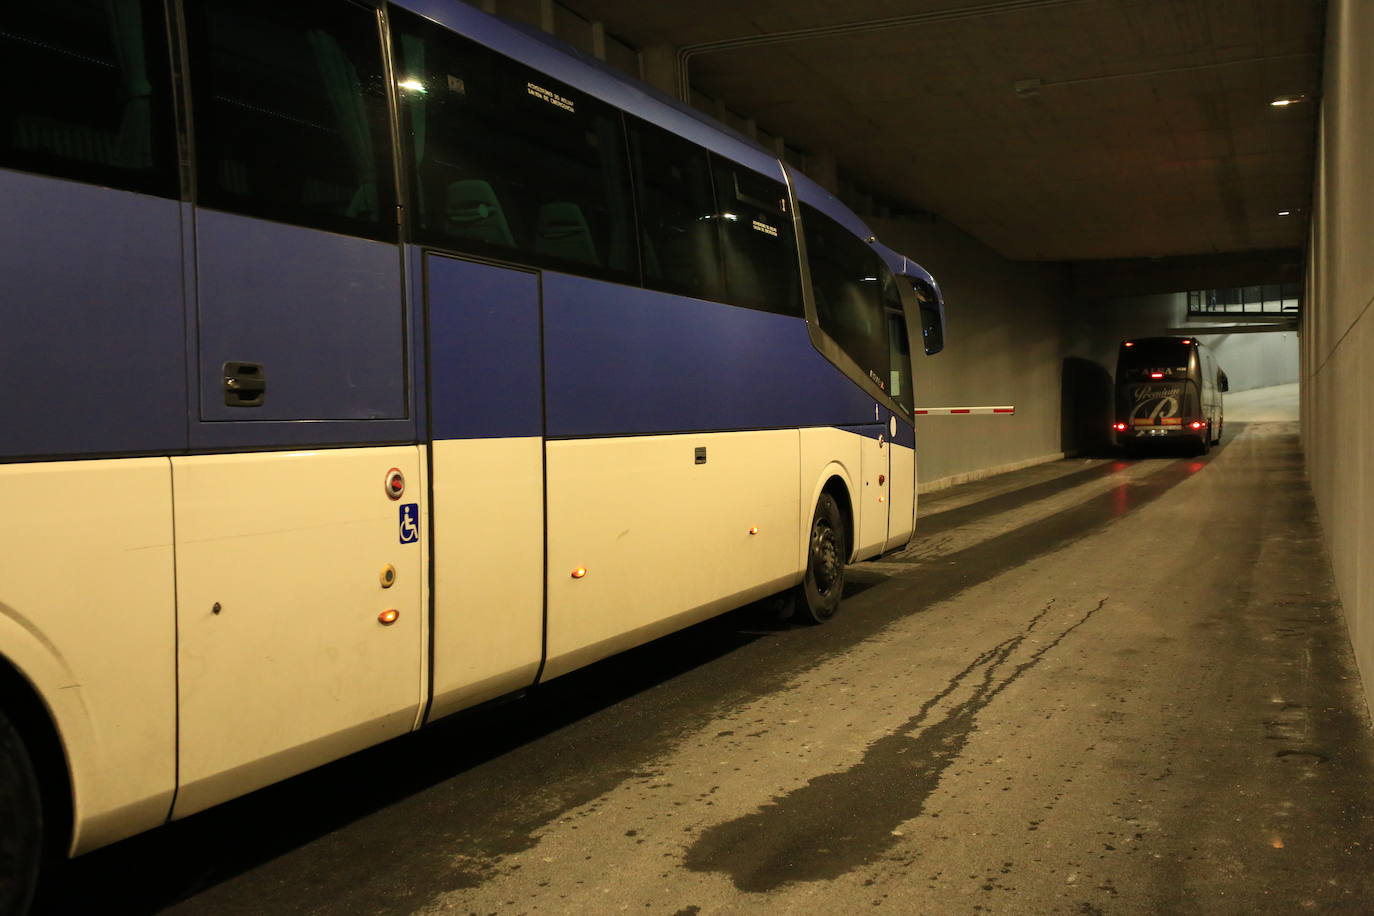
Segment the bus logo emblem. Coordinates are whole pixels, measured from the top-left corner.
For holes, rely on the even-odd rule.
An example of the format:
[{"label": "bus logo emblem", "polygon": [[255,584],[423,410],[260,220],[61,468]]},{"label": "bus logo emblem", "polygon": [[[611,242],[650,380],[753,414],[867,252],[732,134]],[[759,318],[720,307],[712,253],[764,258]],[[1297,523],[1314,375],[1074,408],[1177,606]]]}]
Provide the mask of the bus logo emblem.
[{"label": "bus logo emblem", "polygon": [[418,521],[419,515],[418,502],[399,505],[399,543],[403,545],[417,543],[419,539],[419,530]]}]

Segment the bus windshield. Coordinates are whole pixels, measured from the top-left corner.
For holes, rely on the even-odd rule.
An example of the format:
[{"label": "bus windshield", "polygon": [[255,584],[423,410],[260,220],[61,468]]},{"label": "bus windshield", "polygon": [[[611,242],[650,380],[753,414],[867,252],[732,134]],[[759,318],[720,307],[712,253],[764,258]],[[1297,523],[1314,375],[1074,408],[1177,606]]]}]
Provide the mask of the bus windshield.
[{"label": "bus windshield", "polygon": [[1146,368],[1172,368],[1185,371],[1189,360],[1190,346],[1175,339],[1146,339],[1132,342],[1128,345],[1123,345],[1120,354],[1120,366],[1127,369]]}]

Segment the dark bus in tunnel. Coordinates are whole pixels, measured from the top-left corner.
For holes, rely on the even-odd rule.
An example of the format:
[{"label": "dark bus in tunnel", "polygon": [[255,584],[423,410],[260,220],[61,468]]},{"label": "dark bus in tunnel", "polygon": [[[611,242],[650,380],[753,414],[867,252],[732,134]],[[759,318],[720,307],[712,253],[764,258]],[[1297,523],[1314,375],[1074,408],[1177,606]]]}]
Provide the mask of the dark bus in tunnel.
[{"label": "dark bus in tunnel", "polygon": [[1115,381],[1115,417],[1112,427],[1117,443],[1131,451],[1166,444],[1191,443],[1200,455],[1221,439],[1224,421],[1222,393],[1228,389],[1227,379],[1209,348],[1193,337],[1150,337],[1124,340],[1120,346]]}]

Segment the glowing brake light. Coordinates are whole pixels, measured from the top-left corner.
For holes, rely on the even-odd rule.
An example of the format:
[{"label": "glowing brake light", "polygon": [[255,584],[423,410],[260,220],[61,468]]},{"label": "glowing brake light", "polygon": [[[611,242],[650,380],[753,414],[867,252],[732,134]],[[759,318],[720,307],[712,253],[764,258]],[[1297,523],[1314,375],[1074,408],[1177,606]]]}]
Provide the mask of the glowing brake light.
[{"label": "glowing brake light", "polygon": [[1150,372],[1150,379],[1163,379],[1163,373],[1161,372]]},{"label": "glowing brake light", "polygon": [[1189,427],[1194,430],[1201,430],[1205,425],[1204,421],[1197,420],[1190,422]]},{"label": "glowing brake light", "polygon": [[1191,344],[1192,340],[1188,338],[1184,338],[1181,342],[1182,344],[1187,345]]},{"label": "glowing brake light", "polygon": [[1127,424],[1123,422],[1116,422],[1112,424],[1111,428],[1119,432],[1127,430]]}]

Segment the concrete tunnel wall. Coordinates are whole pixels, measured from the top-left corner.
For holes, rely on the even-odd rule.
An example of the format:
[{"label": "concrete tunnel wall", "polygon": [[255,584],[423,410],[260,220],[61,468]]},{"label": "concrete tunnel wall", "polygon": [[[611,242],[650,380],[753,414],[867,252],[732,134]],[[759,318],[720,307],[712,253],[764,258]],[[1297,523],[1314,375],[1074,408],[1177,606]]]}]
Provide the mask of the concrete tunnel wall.
[{"label": "concrete tunnel wall", "polygon": [[1374,299],[1374,160],[1374,34],[1374,5],[1365,0],[1331,0],[1328,7],[1324,71],[1302,329],[1301,420],[1307,469],[1368,701],[1374,701],[1374,504],[1374,319],[1369,316]]}]

